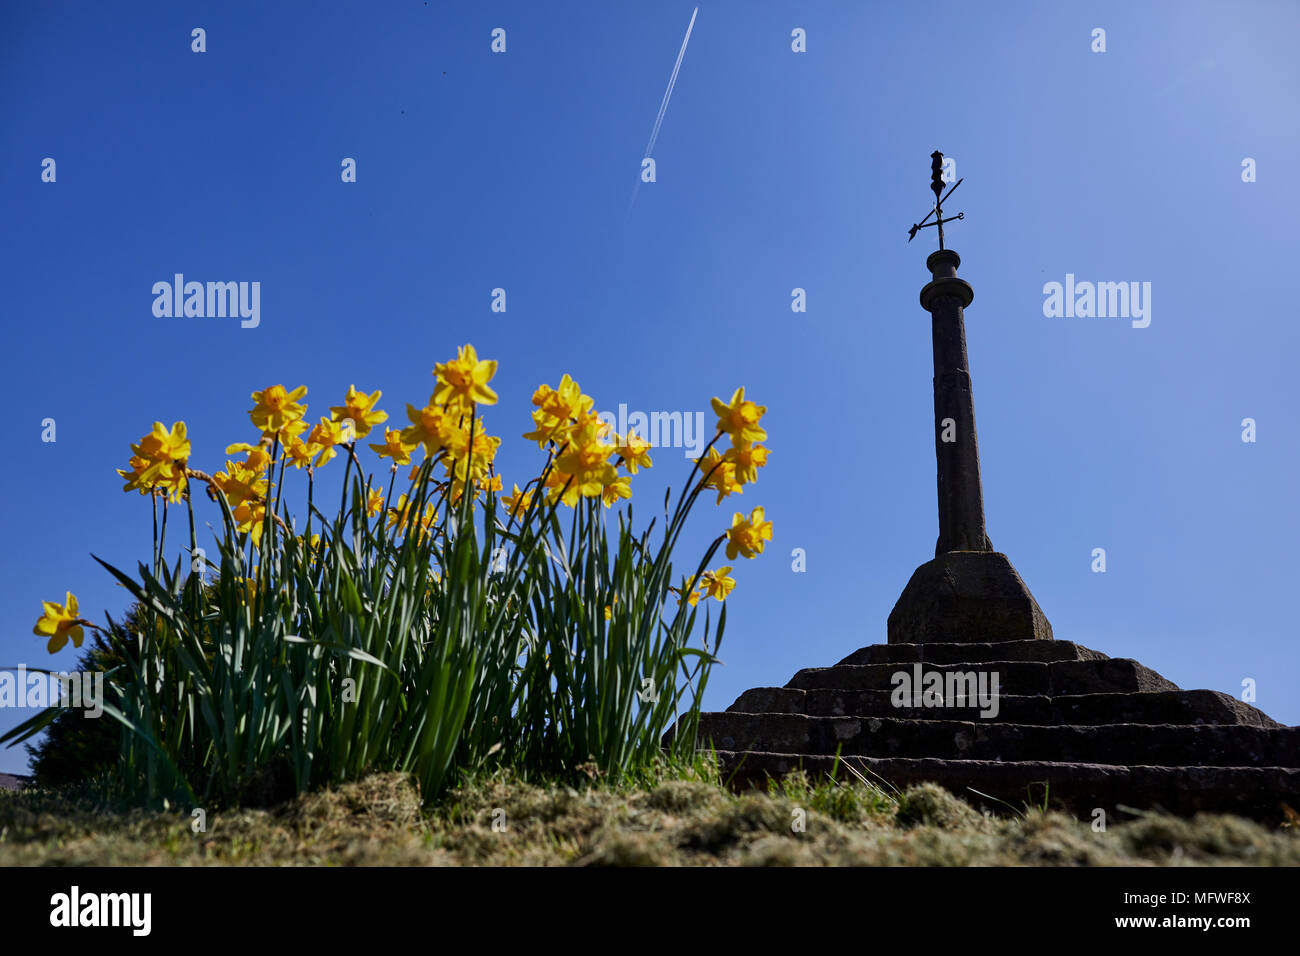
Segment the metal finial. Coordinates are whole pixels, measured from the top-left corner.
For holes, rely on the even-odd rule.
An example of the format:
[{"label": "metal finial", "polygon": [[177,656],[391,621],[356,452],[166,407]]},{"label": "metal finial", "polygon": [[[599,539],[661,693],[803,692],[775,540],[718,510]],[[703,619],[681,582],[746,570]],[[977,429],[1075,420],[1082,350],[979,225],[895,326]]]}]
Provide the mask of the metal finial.
[{"label": "metal finial", "polygon": [[[909,242],[913,239],[918,231],[929,226],[938,227],[939,249],[944,250],[944,242],[943,223],[964,218],[964,213],[959,213],[955,216],[943,218],[941,205],[961,183],[964,179],[960,179],[943,195],[943,184],[942,176],[943,154],[936,150],[931,155],[932,180],[931,188],[935,195],[935,208],[919,223],[914,223],[909,230]],[[937,217],[935,222],[928,222],[931,216]]]}]

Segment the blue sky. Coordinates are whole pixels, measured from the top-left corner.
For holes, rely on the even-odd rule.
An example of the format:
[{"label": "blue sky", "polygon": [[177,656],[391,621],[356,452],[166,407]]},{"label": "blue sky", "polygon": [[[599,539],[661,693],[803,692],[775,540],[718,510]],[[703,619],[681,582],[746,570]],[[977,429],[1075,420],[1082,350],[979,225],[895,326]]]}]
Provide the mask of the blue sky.
[{"label": "blue sky", "polygon": [[[1293,586],[1300,448],[1291,378],[1300,335],[1288,312],[1298,255],[1295,110],[1300,7],[1291,3],[994,4],[758,3],[702,3],[653,152],[658,180],[636,189],[641,158],[695,3],[680,3],[88,4],[6,3],[0,15],[0,194],[10,235],[1,264],[10,457],[0,475],[5,530],[0,665],[51,663],[31,629],[41,604],[73,590],[92,619],[124,610],[124,595],[89,555],[129,568],[149,553],[149,507],[113,474],[154,420],[188,422],[196,467],[219,468],[225,444],[249,438],[249,393],[272,383],[307,384],[314,419],[355,383],[394,415],[432,390],[431,368],[466,341],[501,363],[488,427],[506,438],[500,464],[508,482],[535,474],[542,460],[525,440],[531,391],[569,371],[604,409],[701,411],[739,385],[766,407],[771,463],[742,498],[698,508],[679,559],[688,564],[741,506],[765,505],[776,533],[764,556],[737,567],[722,658],[705,699],[710,709],[886,638],[885,619],[914,568],[932,556],[936,532],[929,317],[917,304],[934,230],[908,245],[905,230],[927,212],[930,151],[945,151],[965,181],[948,208],[967,217],[946,231],[976,296],[966,314],[990,538],[1015,563],[1061,638],[1143,662],[1183,686],[1236,693],[1252,677],[1262,710],[1300,725],[1300,668]],[[155,318],[151,286],[179,272],[196,281],[260,281],[260,326],[244,330],[234,319]],[[1044,316],[1044,282],[1151,282],[1151,322]],[[642,523],[690,467],[680,449],[658,449],[648,479],[634,484]],[[26,754],[0,750],[0,771],[23,771]],[[357,160],[357,183],[340,182],[343,157]],[[191,52],[191,28],[206,29],[207,53]],[[41,442],[42,419],[56,419],[57,442]],[[57,182],[41,182],[43,158],[56,159]],[[807,312],[791,312],[793,288],[806,289]],[[806,30],[807,53],[791,51],[792,29]],[[807,572],[792,572],[792,549],[806,549]],[[496,287],[507,290],[507,312],[489,309]],[[496,27],[506,29],[506,53],[489,50]],[[1257,182],[1241,181],[1245,157],[1257,161]],[[1246,417],[1257,420],[1257,442],[1241,441]],[[1096,547],[1106,548],[1106,573],[1091,571]],[[31,713],[0,710],[0,730]],[[1106,30],[1106,52],[1091,52],[1096,27]]]}]

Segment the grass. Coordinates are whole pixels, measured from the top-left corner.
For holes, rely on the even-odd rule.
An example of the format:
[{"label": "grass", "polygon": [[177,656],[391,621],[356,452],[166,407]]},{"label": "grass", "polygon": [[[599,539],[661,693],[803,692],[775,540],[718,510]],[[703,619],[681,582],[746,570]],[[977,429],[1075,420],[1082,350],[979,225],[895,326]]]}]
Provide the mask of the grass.
[{"label": "grass", "polygon": [[506,769],[469,776],[426,808],[411,774],[378,774],[264,809],[230,809],[209,814],[205,832],[194,832],[189,815],[129,809],[102,786],[0,794],[0,865],[116,865],[751,866],[777,865],[1038,866],[1300,865],[1300,828],[1273,828],[1226,814],[1185,819],[1152,813],[1095,832],[1088,822],[1035,808],[1000,816],[984,813],[937,786],[925,784],[897,791],[858,781],[835,784],[794,775],[764,792],[731,793],[706,763],[646,768],[637,779],[611,782],[592,766],[581,786],[550,780],[529,781]]}]

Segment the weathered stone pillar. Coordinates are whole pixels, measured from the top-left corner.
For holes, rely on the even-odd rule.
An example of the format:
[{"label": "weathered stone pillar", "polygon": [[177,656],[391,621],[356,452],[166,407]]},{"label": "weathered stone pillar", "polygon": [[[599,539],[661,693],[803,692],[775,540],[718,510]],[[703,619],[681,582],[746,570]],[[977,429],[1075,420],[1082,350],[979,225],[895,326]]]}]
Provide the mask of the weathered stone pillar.
[{"label": "weathered stone pillar", "polygon": [[920,292],[920,305],[932,314],[933,373],[939,528],[935,557],[950,551],[992,551],[992,546],[986,534],[973,399],[964,328],[964,309],[973,299],[972,286],[955,275],[961,258],[952,250],[938,250],[929,256],[926,263],[934,278]]},{"label": "weathered stone pillar", "polygon": [[1053,638],[1050,624],[1006,555],[994,551],[986,531],[973,400],[964,329],[964,309],[974,300],[971,286],[955,274],[961,258],[952,250],[940,249],[926,259],[933,278],[921,291],[920,304],[932,315],[933,373],[939,531],[935,559],[917,568],[888,618],[888,643],[991,642]]}]

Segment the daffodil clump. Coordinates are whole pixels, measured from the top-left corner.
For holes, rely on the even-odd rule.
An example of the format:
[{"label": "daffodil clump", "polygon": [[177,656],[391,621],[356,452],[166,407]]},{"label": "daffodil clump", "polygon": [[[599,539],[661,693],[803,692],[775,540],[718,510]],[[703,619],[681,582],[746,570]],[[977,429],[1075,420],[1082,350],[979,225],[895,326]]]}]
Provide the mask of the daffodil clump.
[{"label": "daffodil clump", "polygon": [[[486,432],[483,410],[499,401],[491,385],[498,366],[465,344],[453,359],[434,365],[435,388],[423,405],[406,404],[404,425],[379,408],[382,392],[349,387],[341,402],[311,424],[303,386],[272,385],[253,393],[248,418],[257,433],[227,446],[225,464],[209,473],[193,466],[186,424],[158,424],[131,448],[124,489],[151,497],[155,509],[153,560],[135,577],[104,564],[139,603],[139,645],[122,648],[129,664],[110,676],[116,703],[104,709],[123,723],[122,777],[148,798],[239,799],[250,783],[280,771],[300,790],[381,770],[413,772],[432,799],[460,770],[493,761],[551,773],[593,761],[609,775],[627,773],[660,754],[665,731],[679,720],[673,752],[692,748],[700,699],[725,628],[725,605],[696,624],[702,601],[724,602],[736,586],[735,561],[760,555],[773,530],[761,507],[734,514],[693,571],[674,582],[671,553],[698,496],[742,494],[768,460],[762,408],[737,389],[728,402],[714,398],[717,432],[693,468],[657,542],[632,528],[633,479],[653,465],[649,443],[635,434],[620,435],[593,413],[594,402],[570,376],[535,389],[528,438],[545,454],[539,473],[506,491],[495,463],[502,440]],[[35,629],[52,652],[82,640],[84,621],[71,592],[63,605],[47,601]],[[205,549],[196,538],[194,485],[221,511],[221,534]],[[332,518],[318,507],[317,474],[334,461],[343,461],[342,496]],[[183,502],[190,546],[171,563],[166,558],[167,512]],[[19,728],[29,737],[50,719],[44,715]],[[730,565],[707,568],[717,550],[724,546]],[[292,502],[305,504],[299,531]]]}]

